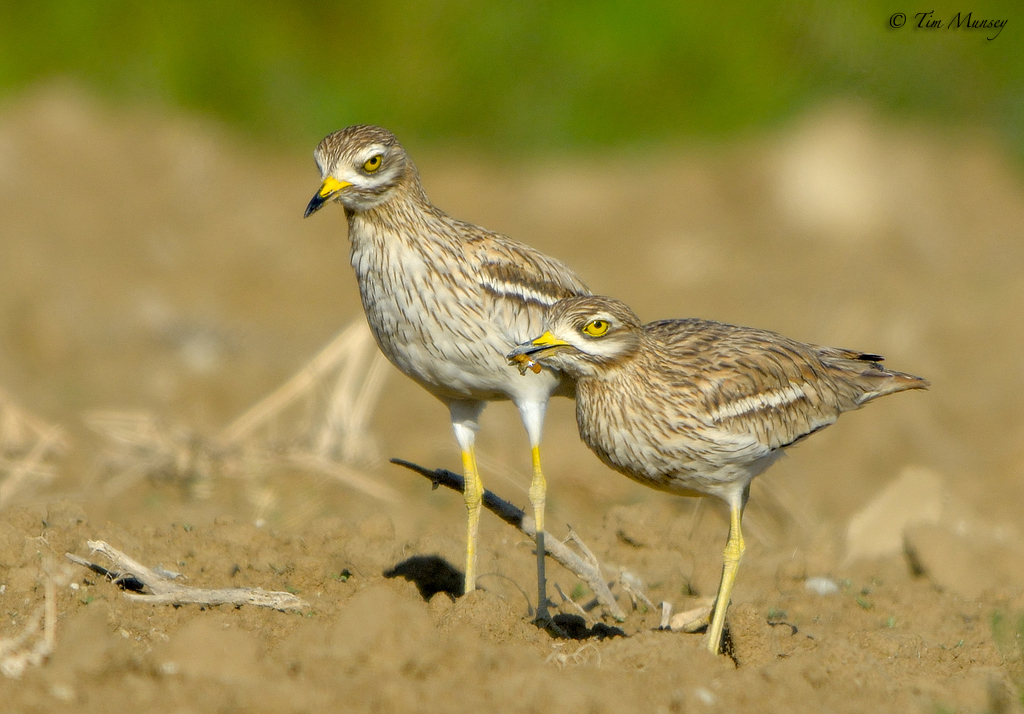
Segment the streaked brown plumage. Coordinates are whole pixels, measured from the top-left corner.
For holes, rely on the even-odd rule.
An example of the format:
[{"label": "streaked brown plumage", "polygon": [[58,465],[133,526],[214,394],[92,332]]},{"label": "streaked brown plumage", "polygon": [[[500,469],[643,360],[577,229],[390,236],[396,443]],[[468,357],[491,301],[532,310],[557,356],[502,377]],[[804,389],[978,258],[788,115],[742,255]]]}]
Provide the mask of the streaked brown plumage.
[{"label": "streaked brown plumage", "polygon": [[697,319],[664,320],[643,325],[626,305],[609,297],[588,296],[563,299],[548,312],[544,334],[510,352],[509,359],[523,371],[534,363],[566,374],[576,381],[576,413],[581,438],[606,464],[644,485],[689,496],[714,495],[730,507],[731,525],[722,580],[709,633],[709,649],[719,652],[729,598],[743,548],[741,517],[752,479],[771,465],[784,449],[835,422],[841,413],[856,409],[875,398],[903,390],[928,388],[926,379],[884,369],[879,355],[801,343],[772,332]]},{"label": "streaked brown plumage", "polygon": [[[476,535],[483,491],[473,453],[479,415],[487,401],[509,399],[516,403],[531,443],[534,474],[530,495],[537,523],[539,581],[543,589],[543,544],[545,484],[539,461],[539,446],[546,404],[551,394],[571,394],[571,382],[552,372],[527,383],[506,363],[504,355],[516,345],[540,331],[546,310],[560,299],[590,292],[567,266],[509,238],[453,218],[428,202],[416,168],[393,133],[376,126],[352,126],[327,136],[313,153],[324,182],[305,210],[307,217],[332,199],[343,204],[348,219],[351,254],[366,317],[381,351],[401,370],[449,406],[453,428],[461,448],[466,479],[465,497],[469,513],[465,591],[475,589]],[[542,619],[546,611],[542,589],[538,611]]]}]

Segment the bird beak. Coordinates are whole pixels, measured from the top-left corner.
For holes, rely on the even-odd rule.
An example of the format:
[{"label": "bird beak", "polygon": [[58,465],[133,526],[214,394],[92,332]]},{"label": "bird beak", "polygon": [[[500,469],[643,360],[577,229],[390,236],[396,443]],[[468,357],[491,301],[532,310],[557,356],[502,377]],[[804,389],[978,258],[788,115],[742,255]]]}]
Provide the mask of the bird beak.
[{"label": "bird beak", "polygon": [[568,342],[557,338],[549,331],[531,341],[523,343],[518,346],[507,355],[507,359],[510,365],[518,367],[521,373],[525,375],[526,369],[530,369],[539,374],[541,366],[534,361],[532,357],[551,352],[562,347],[571,346]]},{"label": "bird beak", "polygon": [[352,185],[350,182],[340,181],[330,176],[324,179],[320,190],[313,197],[308,204],[305,210],[304,217],[308,217],[318,210],[333,196],[343,189]]}]

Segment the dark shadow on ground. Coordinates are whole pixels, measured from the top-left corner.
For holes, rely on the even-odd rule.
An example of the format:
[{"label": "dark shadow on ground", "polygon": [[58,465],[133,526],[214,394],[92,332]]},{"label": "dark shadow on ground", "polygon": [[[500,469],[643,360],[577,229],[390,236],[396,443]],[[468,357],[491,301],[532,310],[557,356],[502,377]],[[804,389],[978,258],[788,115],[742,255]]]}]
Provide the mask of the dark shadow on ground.
[{"label": "dark shadow on ground", "polygon": [[593,638],[600,640],[607,638],[619,636],[625,637],[626,633],[620,628],[599,623],[595,623],[592,627],[587,627],[586,621],[582,616],[570,614],[559,614],[552,617],[552,622],[561,632],[565,639],[583,640]]},{"label": "dark shadow on ground", "polygon": [[415,583],[422,597],[428,601],[436,594],[442,592],[447,594],[454,599],[462,595],[464,587],[464,574],[442,558],[438,556],[413,556],[397,564],[391,569],[382,574],[387,578],[403,577],[409,581]]}]

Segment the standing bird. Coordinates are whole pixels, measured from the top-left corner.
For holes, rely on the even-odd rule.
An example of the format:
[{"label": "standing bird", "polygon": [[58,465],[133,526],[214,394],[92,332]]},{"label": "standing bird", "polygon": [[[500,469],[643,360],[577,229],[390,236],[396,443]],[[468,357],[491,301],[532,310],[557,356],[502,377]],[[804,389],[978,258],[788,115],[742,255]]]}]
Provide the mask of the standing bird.
[{"label": "standing bird", "polygon": [[569,267],[507,237],[450,217],[428,201],[415,166],[395,136],[381,127],[359,125],[330,134],[320,142],[313,155],[322,175],[322,186],[306,207],[306,218],[332,199],[343,204],[349,225],[350,255],[368,324],[383,354],[398,368],[447,405],[462,454],[468,515],[465,593],[475,589],[477,536],[483,489],[476,465],[474,443],[480,414],[488,401],[511,399],[520,413],[532,450],[533,477],[529,493],[536,520],[539,598],[537,616],[540,622],[547,621],[543,539],[546,486],[540,463],[539,447],[547,402],[553,394],[572,396],[572,382],[553,372],[532,380],[521,380],[503,357],[511,348],[540,331],[547,309],[561,299],[590,293]]},{"label": "standing bird", "polygon": [[524,372],[543,366],[569,376],[576,381],[576,411],[580,437],[608,466],[647,486],[687,496],[714,495],[726,503],[730,511],[730,531],[724,554],[724,568],[708,636],[708,647],[714,654],[720,651],[726,612],[744,546],[741,521],[751,481],[779,458],[784,449],[835,422],[841,413],[859,408],[875,398],[903,390],[928,388],[929,382],[919,377],[884,369],[879,355],[799,343],[773,332],[697,319],[664,320],[643,325],[626,304],[606,297],[588,296],[564,299],[548,311],[544,334],[514,349],[507,358]]}]

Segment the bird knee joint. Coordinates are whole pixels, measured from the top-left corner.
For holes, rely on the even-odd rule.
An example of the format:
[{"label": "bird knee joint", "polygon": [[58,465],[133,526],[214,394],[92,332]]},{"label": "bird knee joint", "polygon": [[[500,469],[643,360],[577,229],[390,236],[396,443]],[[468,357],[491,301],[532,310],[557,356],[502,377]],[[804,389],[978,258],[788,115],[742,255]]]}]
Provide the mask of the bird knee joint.
[{"label": "bird knee joint", "polygon": [[730,541],[727,545],[724,554],[724,558],[727,563],[739,563],[745,551],[745,544],[741,541]]}]

